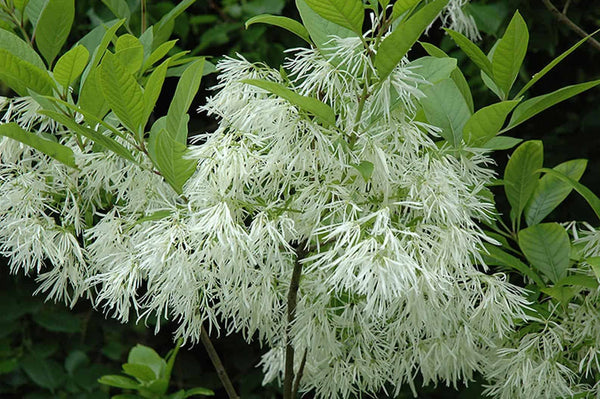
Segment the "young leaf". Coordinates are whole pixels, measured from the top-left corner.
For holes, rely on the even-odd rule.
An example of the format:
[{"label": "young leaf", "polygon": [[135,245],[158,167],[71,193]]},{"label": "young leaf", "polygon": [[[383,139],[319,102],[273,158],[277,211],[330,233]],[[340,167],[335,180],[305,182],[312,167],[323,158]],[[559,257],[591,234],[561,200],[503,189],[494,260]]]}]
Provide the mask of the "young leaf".
[{"label": "young leaf", "polygon": [[89,57],[89,52],[83,45],[77,45],[70,50],[61,57],[60,57],[55,66],[53,72],[55,79],[62,87],[66,89],[81,75],[87,64]]},{"label": "young leaf", "polygon": [[178,83],[175,93],[168,110],[166,126],[167,130],[171,136],[176,141],[185,145],[187,144],[187,120],[186,116],[193,100],[199,88],[204,68],[204,58],[201,59],[191,64],[183,74]]},{"label": "young leaf", "polygon": [[499,248],[485,242],[484,247],[486,251],[484,254],[486,263],[490,265],[495,265],[509,267],[518,271],[523,275],[528,277],[540,287],[544,287],[545,285],[543,281],[539,275],[527,265],[519,260],[519,259],[503,251]]},{"label": "young leaf", "polygon": [[526,204],[536,188],[538,180],[539,170],[543,164],[543,146],[541,141],[533,140],[521,144],[513,153],[506,167],[504,175],[504,187],[507,198],[512,208],[511,215],[514,215],[513,221],[518,221]]},{"label": "young leaf", "polygon": [[426,87],[422,92],[427,96],[419,100],[422,106],[429,123],[442,129],[441,135],[453,146],[458,146],[462,140],[462,134],[463,128],[470,117],[470,112],[462,94],[458,89],[452,80],[448,78],[443,80],[432,86]]},{"label": "young leaf", "polygon": [[168,53],[176,44],[177,40],[171,40],[173,41],[168,41],[162,44],[152,52],[149,56],[144,62],[142,68],[142,72],[146,71],[149,68],[161,59],[168,54]]},{"label": "young leaf", "polygon": [[551,281],[555,283],[566,276],[569,265],[569,261],[570,243],[567,231],[562,226],[557,223],[545,223],[529,227],[520,231],[518,236],[519,245],[528,261],[538,270],[548,277]]},{"label": "young leaf", "polygon": [[29,96],[28,89],[43,95],[51,94],[55,86],[54,82],[45,70],[36,67],[28,62],[21,59],[7,50],[0,48],[0,80],[2,81],[21,96]]},{"label": "young leaf", "polygon": [[[530,200],[527,204],[524,211],[527,224],[531,226],[539,223],[557,207],[569,194],[573,188],[568,184],[551,175],[546,174],[540,179],[539,183]],[[588,160],[580,159],[565,162],[558,165],[553,169],[564,174],[573,180],[578,181],[584,173]]]},{"label": "young leaf", "polygon": [[76,133],[91,140],[122,157],[134,163],[138,162],[132,155],[128,149],[110,137],[103,135],[103,134],[88,127],[83,126],[77,123],[72,119],[62,114],[52,111],[45,110],[38,112],[49,117]]},{"label": "young leaf", "polygon": [[37,23],[35,34],[35,41],[38,48],[46,60],[48,65],[51,66],[55,58],[66,41],[71,29],[74,20],[75,10],[74,0],[49,0],[42,12]]},{"label": "young leaf", "polygon": [[565,58],[591,37],[599,32],[600,32],[600,29],[596,30],[596,31],[582,39],[570,48],[554,59],[539,72],[533,75],[532,79],[523,87],[515,97],[516,99],[522,95],[538,81],[544,76]]},{"label": "young leaf", "polygon": [[131,131],[135,134],[137,134],[141,124],[144,111],[144,103],[142,91],[134,77],[126,71],[117,58],[112,53],[106,52],[99,70],[99,81],[102,92],[110,107],[122,123]]},{"label": "young leaf", "polygon": [[454,31],[450,29],[444,29],[452,38],[456,43],[465,53],[481,70],[483,72],[490,77],[494,76],[493,75],[492,66],[491,62],[482,50],[478,47],[465,36],[458,32]]},{"label": "young leaf", "polygon": [[316,46],[320,49],[322,53],[327,54],[331,52],[326,49],[327,45],[333,36],[343,38],[356,36],[356,34],[351,30],[336,24],[322,17],[317,13],[307,4],[305,0],[296,0],[296,5],[304,25]]},{"label": "young leaf", "polygon": [[137,379],[141,382],[149,382],[154,380],[158,378],[158,377],[152,369],[146,365],[142,364],[132,363],[126,363],[122,365],[124,373],[129,375]]},{"label": "young leaf", "polygon": [[99,383],[110,386],[125,389],[138,389],[142,387],[142,385],[135,381],[130,378],[118,375],[106,375],[99,378],[98,381]]},{"label": "young leaf", "polygon": [[146,83],[143,95],[144,105],[144,111],[141,123],[144,127],[153,111],[159,96],[161,92],[166,75],[167,69],[169,65],[169,61],[167,60],[154,70],[148,79]]},{"label": "young leaf", "polygon": [[151,134],[148,147],[149,153],[155,165],[165,180],[178,194],[182,193],[185,182],[192,176],[196,169],[197,161],[192,159],[185,159],[184,156],[187,150],[187,146],[177,141],[170,135],[166,129],[161,129],[155,134]]},{"label": "young leaf", "polygon": [[165,361],[157,354],[155,350],[149,347],[139,344],[130,350],[127,362],[133,364],[147,365],[154,373],[158,377],[162,376],[166,365]]},{"label": "young leaf", "polygon": [[490,105],[479,110],[474,114],[470,118],[466,123],[463,130],[463,136],[466,142],[475,146],[483,145],[498,134],[502,127],[505,121],[507,116],[520,101],[505,101]]},{"label": "young leaf", "polygon": [[251,79],[246,79],[242,82],[258,87],[274,94],[286,100],[304,110],[316,116],[320,121],[329,125],[335,125],[336,121],[335,113],[331,107],[315,98],[300,95],[293,91],[278,83],[261,80]]},{"label": "young leaf", "polygon": [[290,32],[295,34],[310,44],[312,44],[309,34],[307,30],[302,24],[295,20],[290,18],[280,16],[276,16],[267,14],[261,14],[253,17],[246,21],[245,25],[246,29],[250,26],[257,23],[262,23],[280,27],[289,31]]},{"label": "young leaf", "polygon": [[361,0],[305,0],[308,5],[317,13],[322,17],[336,24],[351,30],[360,36],[362,36],[362,28],[364,17],[364,8]]},{"label": "young leaf", "polygon": [[509,24],[503,37],[499,41],[494,53],[492,60],[493,79],[503,93],[507,96],[518,74],[526,53],[528,44],[529,36],[527,25],[517,10]]},{"label": "young leaf", "polygon": [[56,142],[44,139],[32,133],[26,131],[21,128],[15,123],[7,123],[5,124],[0,124],[0,136],[8,137],[27,145],[68,166],[73,168],[77,168],[73,151],[68,147],[60,144]]},{"label": "young leaf", "polygon": [[369,181],[372,175],[374,168],[374,164],[368,161],[361,161],[360,164],[350,164],[350,167],[351,166],[357,170],[363,178],[365,182]]},{"label": "young leaf", "polygon": [[394,20],[400,17],[401,16],[406,12],[412,9],[422,1],[423,0],[398,0],[394,3],[392,11],[392,19]]},{"label": "young leaf", "polygon": [[520,104],[515,110],[511,118],[508,126],[505,130],[511,129],[550,107],[569,98],[595,87],[600,84],[600,79],[597,80],[569,86],[567,86],[550,93],[529,99]]},{"label": "young leaf", "polygon": [[600,219],[600,200],[589,188],[560,172],[556,170],[546,168],[542,168],[541,171],[558,178],[559,179],[568,184],[574,189],[586,200],[593,210],[598,218]]},{"label": "young leaf", "polygon": [[375,60],[375,66],[381,80],[385,80],[398,64],[425,30],[433,21],[447,4],[449,0],[435,0],[422,8],[399,26],[389,35],[382,41],[377,53]]},{"label": "young leaf", "polygon": [[40,69],[45,70],[46,66],[38,54],[29,44],[13,33],[7,30],[0,29],[0,49],[6,50],[18,58],[31,64]]}]

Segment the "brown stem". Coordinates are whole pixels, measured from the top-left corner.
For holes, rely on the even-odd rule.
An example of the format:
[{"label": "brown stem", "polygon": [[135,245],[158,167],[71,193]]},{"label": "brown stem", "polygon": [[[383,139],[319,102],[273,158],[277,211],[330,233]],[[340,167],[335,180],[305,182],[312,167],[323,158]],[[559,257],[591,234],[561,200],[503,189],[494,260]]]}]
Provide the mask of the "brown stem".
[{"label": "brown stem", "polygon": [[240,399],[239,395],[237,394],[229,377],[223,365],[219,356],[214,347],[206,330],[202,324],[201,329],[201,340],[205,348],[221,382],[226,391],[229,398],[232,399]]},{"label": "brown stem", "polygon": [[[546,7],[553,13],[557,20],[565,25],[582,37],[584,38],[588,36],[588,34],[558,9],[555,7],[551,0],[542,0]],[[591,45],[596,49],[600,51],[600,42],[590,37],[587,42]]]},{"label": "brown stem", "polygon": [[305,254],[303,247],[305,246],[301,243],[298,247],[296,260],[293,271],[287,298],[287,315],[286,338],[285,361],[283,396],[284,399],[293,399],[293,394],[294,372],[293,368],[294,364],[294,349],[292,341],[291,330],[292,325],[295,319],[295,315],[297,303],[297,297],[302,270],[302,266],[301,261]]},{"label": "brown stem", "polygon": [[146,6],[146,0],[141,0],[141,34],[142,34],[146,31],[146,27],[147,23],[146,18],[147,11]]},{"label": "brown stem", "polygon": [[300,382],[303,375],[304,368],[306,363],[307,353],[307,349],[305,349],[301,362],[299,369],[296,375],[293,387],[292,396],[292,398],[296,398],[298,394]]}]

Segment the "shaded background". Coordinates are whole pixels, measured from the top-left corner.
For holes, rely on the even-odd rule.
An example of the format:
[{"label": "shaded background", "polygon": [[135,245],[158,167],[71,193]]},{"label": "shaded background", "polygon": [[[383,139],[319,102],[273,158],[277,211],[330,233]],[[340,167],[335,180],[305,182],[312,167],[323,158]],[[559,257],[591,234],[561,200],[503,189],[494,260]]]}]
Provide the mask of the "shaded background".
[{"label": "shaded background", "polygon": [[[121,324],[105,317],[84,301],[71,310],[60,304],[44,303],[42,297],[32,295],[36,287],[31,277],[9,275],[7,266],[0,273],[0,398],[50,398],[104,399],[110,396],[108,389],[95,382],[100,375],[117,373],[131,347],[138,343],[154,347],[163,357],[172,346],[173,325],[163,320],[161,331],[154,336],[154,320]],[[241,54],[250,61],[264,61],[276,68],[284,58],[284,49],[302,46],[301,40],[281,29],[256,25],[245,31],[243,22],[252,16],[263,13],[281,14],[294,18],[298,17],[292,0],[199,0],[177,19],[173,34],[180,39],[173,52],[185,49],[196,55],[212,56],[215,63],[222,56]],[[590,161],[582,182],[596,192],[600,193],[600,89],[596,88],[554,107],[515,129],[510,135],[525,139],[542,139],[545,147],[545,166],[550,167],[572,158],[586,158]],[[480,45],[486,52],[502,33],[516,8],[521,12],[530,29],[529,51],[516,86],[520,87],[536,72],[579,39],[575,33],[558,23],[540,0],[474,0],[471,10],[485,36]],[[246,344],[241,337],[222,335],[214,342],[243,399],[277,398],[277,387],[261,385],[262,373],[255,367],[264,349],[255,344]],[[585,43],[530,90],[530,95],[540,95],[567,85],[600,78],[600,51]],[[173,390],[200,385],[215,389],[217,398],[225,398],[216,375],[202,347],[198,346],[180,352],[173,374]],[[432,28],[429,39],[458,60],[471,86],[477,109],[489,104],[495,100],[482,83],[479,72],[441,31]],[[74,42],[102,21],[115,18],[98,0],[76,0],[78,11],[70,42]],[[600,27],[600,5],[598,1],[572,0],[567,13],[568,17],[589,33]],[[475,381],[467,388],[423,387],[418,398],[481,398],[480,382]],[[550,216],[551,220],[593,220],[591,212],[583,200],[572,194],[563,205]],[[200,105],[216,81],[215,76],[207,76],[192,108],[191,133],[215,129],[215,121],[193,111]],[[171,77],[163,91],[156,110],[156,118],[165,115],[177,81]],[[174,7],[175,1],[153,2],[149,6],[151,23]],[[495,153],[499,171],[504,167],[510,151]],[[505,202],[499,193],[497,197],[501,212]],[[566,0],[554,0],[556,6],[562,8]],[[407,390],[399,398],[413,397]],[[138,2],[131,0],[131,8],[136,9]],[[0,94],[9,94],[0,85]]]}]

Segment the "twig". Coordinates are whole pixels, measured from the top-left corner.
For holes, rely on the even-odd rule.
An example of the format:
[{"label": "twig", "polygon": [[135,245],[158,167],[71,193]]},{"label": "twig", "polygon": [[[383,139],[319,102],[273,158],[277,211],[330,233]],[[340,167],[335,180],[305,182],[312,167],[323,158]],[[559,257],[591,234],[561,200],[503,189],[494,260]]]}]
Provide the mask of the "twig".
[{"label": "twig", "polygon": [[[545,5],[555,16],[558,21],[564,24],[579,35],[584,38],[588,36],[586,32],[555,7],[551,0],[541,0]],[[600,52],[600,42],[590,37],[587,42]]]},{"label": "twig", "polygon": [[307,349],[305,349],[301,362],[299,369],[296,375],[293,387],[292,394],[292,398],[295,399],[297,396],[299,389],[300,382],[303,375],[304,368],[306,363],[307,353]]},{"label": "twig", "polygon": [[294,362],[294,348],[292,342],[291,331],[291,327],[295,319],[295,315],[297,303],[297,297],[302,270],[302,266],[301,261],[304,256],[303,244],[301,242],[298,246],[296,261],[294,267],[288,293],[287,304],[287,316],[286,339],[285,362],[283,396],[284,399],[293,399],[292,393],[293,395],[294,372],[293,368]]},{"label": "twig", "polygon": [[224,387],[227,394],[230,399],[240,399],[239,395],[237,394],[229,377],[223,365],[219,356],[214,347],[206,330],[202,324],[201,329],[201,340],[208,354],[220,380]]},{"label": "twig", "polygon": [[562,14],[565,15],[566,15],[567,12],[571,2],[571,0],[567,0],[565,3],[564,8],[563,6]]}]

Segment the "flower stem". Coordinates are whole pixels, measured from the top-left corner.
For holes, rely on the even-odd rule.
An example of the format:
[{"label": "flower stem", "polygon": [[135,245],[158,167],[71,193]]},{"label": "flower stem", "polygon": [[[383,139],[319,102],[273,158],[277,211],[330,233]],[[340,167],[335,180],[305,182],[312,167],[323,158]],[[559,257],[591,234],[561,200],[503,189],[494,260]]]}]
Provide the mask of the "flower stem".
[{"label": "flower stem", "polygon": [[[293,399],[294,372],[293,368],[294,364],[294,348],[292,343],[291,328],[294,321],[297,303],[297,297],[302,270],[302,266],[301,261],[305,254],[303,248],[303,244],[298,245],[297,256],[293,271],[287,298],[287,317],[286,338],[285,361],[283,396],[284,399]],[[299,371],[296,384],[299,384],[299,379],[301,376],[301,372]]]},{"label": "flower stem", "polygon": [[220,380],[228,395],[229,399],[240,399],[239,395],[237,394],[217,352],[216,351],[204,326],[202,324],[201,329],[201,340],[208,354]]}]

